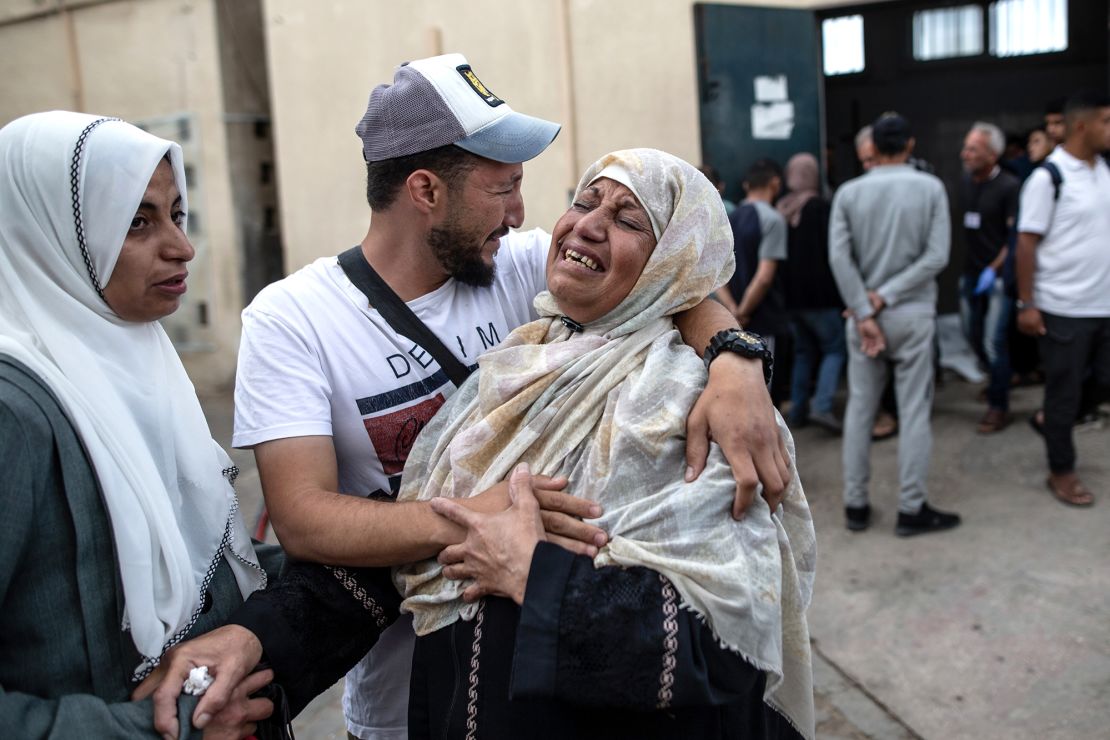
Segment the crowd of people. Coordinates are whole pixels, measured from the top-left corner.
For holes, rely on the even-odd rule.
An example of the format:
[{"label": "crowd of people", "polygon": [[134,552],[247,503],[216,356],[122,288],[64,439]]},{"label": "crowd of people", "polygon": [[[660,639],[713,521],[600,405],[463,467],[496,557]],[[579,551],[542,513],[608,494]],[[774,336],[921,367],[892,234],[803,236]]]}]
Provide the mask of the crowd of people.
[{"label": "crowd of people", "polygon": [[[0,485],[0,733],[7,737],[285,737],[290,717],[346,673],[343,709],[351,738],[814,738],[815,716],[807,616],[816,570],[816,539],[788,425],[812,422],[844,436],[846,525],[859,531],[870,524],[868,455],[882,396],[893,393],[901,428],[898,535],[938,532],[960,522],[927,503],[937,275],[949,260],[949,197],[915,159],[909,121],[884,114],[858,140],[867,173],[825,198],[817,158],[802,152],[780,169],[763,159],[747,171],[743,203],[722,200],[719,179],[665,152],[640,147],[605,154],[583,173],[569,208],[550,231],[523,231],[522,165],[545,151],[560,126],[517,112],[485,86],[459,53],[408,62],[374,90],[357,128],[373,219],[358,246],[319,260],[264,289],[245,310],[236,384],[233,444],[253,450],[279,548],[251,542],[232,487],[238,470],[212,439],[194,390],[159,320],[179,309],[194,251],[186,235],[188,198],[180,147],[114,118],[56,111],[23,116],[0,131],[0,437],[9,471]],[[1094,390],[1110,381],[1109,170],[1097,154],[1110,147],[1110,100],[1080,94],[1062,107],[1064,138],[1015,198],[1014,178],[1000,176],[1001,136],[985,123],[968,132],[959,213],[975,242],[962,285],[969,333],[993,368],[983,432],[1007,424],[1007,348],[992,345],[1011,297],[1020,330],[1038,337],[1046,383],[1043,423],[1054,494],[1075,506],[1094,500],[1077,477],[1070,433],[1086,378]],[[777,338],[790,332],[795,350],[787,420],[769,394]],[[844,366],[849,388],[843,425],[834,406]]]},{"label": "crowd of people", "polygon": [[373,220],[358,247],[315,262],[263,290],[245,311],[236,385],[234,444],[253,449],[280,552],[251,543],[231,486],[237,472],[213,441],[181,362],[157,320],[178,309],[194,251],[187,238],[187,191],[179,147],[116,119],[64,112],[30,114],[0,129],[0,432],[10,470],[0,488],[5,511],[0,558],[0,733],[7,737],[281,737],[289,717],[347,673],[344,711],[350,736],[362,738],[641,737],[813,737],[815,724],[807,614],[816,565],[814,526],[796,470],[791,435],[770,401],[771,349],[708,295],[732,274],[735,262],[726,211],[714,186],[690,164],[656,149],[628,149],[603,156],[584,173],[571,206],[551,231],[514,231],[523,223],[522,164],[546,150],[560,126],[515,111],[483,85],[463,56],[452,54],[407,63],[374,91],[358,126]]},{"label": "crowd of people", "polygon": [[[1043,123],[1024,136],[1006,136],[996,124],[976,121],[967,133],[961,147],[962,177],[945,187],[928,163],[913,157],[914,139],[904,116],[887,113],[857,133],[854,144],[864,174],[841,185],[830,202],[820,189],[816,161],[809,153],[792,156],[784,172],[770,159],[753,163],[743,182],[746,197],[730,214],[739,268],[718,296],[744,327],[774,335],[789,332],[794,356],[786,418],[792,427],[812,423],[843,436],[845,518],[848,529],[865,530],[870,523],[868,450],[872,441],[900,433],[898,535],[909,535],[955,527],[960,517],[931,508],[925,499],[931,442],[930,418],[937,357],[936,327],[937,277],[949,262],[951,236],[963,237],[964,253],[957,288],[964,335],[988,378],[978,433],[995,434],[1012,423],[1009,401],[1012,384],[1040,377],[1045,383],[1044,404],[1028,421],[1045,440],[1049,471],[1046,486],[1061,502],[1089,506],[1095,498],[1078,476],[1072,431],[1075,424],[1097,420],[1110,383],[1110,174],[1104,154],[1110,150],[1110,99],[1103,93],[1082,93],[1047,104]],[[847,365],[847,399],[843,424],[835,414],[832,400]]]}]

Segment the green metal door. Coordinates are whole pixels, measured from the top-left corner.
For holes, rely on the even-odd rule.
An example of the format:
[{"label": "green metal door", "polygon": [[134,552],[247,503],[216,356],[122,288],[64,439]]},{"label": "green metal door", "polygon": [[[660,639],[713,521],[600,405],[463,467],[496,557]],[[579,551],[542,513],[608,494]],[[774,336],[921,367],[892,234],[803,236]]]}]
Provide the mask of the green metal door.
[{"label": "green metal door", "polygon": [[789,157],[798,152],[811,152],[824,164],[821,101],[821,72],[816,19],[812,11],[698,3],[694,8],[697,40],[700,123],[703,163],[714,165],[727,183],[727,196],[737,201],[743,198],[741,180],[748,166],[758,158],[771,157],[784,166]]}]

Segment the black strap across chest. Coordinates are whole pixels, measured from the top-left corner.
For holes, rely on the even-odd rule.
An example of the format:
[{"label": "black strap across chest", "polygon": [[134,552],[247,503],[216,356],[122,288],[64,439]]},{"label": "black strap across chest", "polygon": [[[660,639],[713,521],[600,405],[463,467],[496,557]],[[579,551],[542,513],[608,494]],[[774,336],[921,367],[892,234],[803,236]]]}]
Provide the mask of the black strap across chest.
[{"label": "black strap across chest", "polygon": [[364,258],[360,246],[356,246],[338,255],[339,264],[353,284],[367,297],[371,306],[378,311],[394,331],[416,343],[432,356],[456,386],[461,386],[472,371],[461,362],[454,355],[397,295]]}]

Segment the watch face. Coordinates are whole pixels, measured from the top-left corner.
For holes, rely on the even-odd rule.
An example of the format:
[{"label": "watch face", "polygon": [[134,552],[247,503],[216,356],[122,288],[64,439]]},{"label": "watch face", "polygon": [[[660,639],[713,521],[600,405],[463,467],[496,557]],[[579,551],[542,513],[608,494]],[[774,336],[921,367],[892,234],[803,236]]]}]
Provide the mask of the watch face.
[{"label": "watch face", "polygon": [[757,336],[744,330],[738,330],[736,334],[737,338],[751,345],[757,345],[761,344],[761,339]]}]

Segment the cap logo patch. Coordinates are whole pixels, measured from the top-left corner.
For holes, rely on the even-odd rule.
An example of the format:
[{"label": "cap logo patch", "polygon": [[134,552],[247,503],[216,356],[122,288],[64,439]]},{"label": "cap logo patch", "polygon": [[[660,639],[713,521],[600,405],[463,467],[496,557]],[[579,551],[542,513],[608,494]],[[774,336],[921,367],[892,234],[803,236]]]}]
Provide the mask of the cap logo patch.
[{"label": "cap logo patch", "polygon": [[482,98],[485,103],[491,107],[496,107],[505,102],[489,91],[472,70],[470,65],[459,65],[457,70],[475,92]]}]

